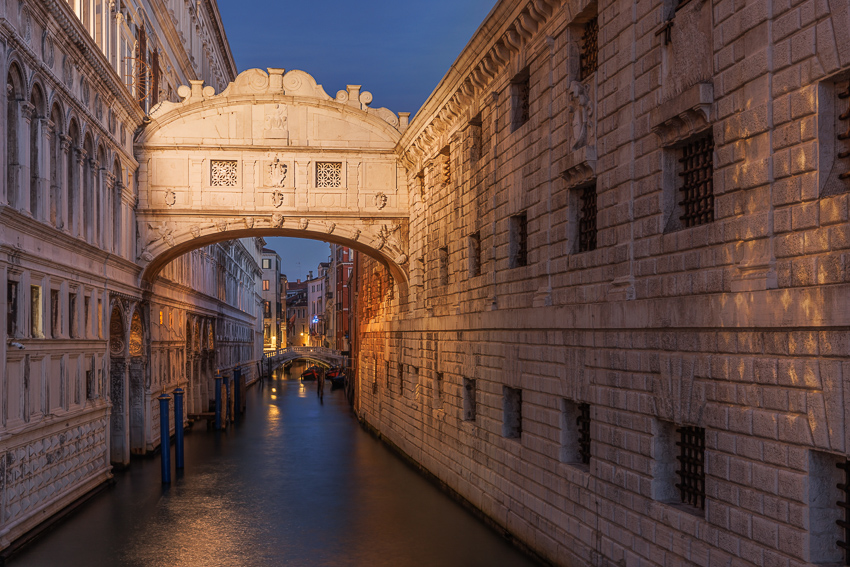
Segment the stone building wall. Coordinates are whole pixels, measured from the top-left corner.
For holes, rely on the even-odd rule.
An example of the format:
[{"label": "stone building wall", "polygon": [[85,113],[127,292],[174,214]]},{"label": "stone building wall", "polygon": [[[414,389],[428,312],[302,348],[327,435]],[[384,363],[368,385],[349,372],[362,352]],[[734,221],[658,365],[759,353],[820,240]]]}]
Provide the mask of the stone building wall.
[{"label": "stone building wall", "polygon": [[[410,304],[401,307],[364,301],[379,265],[361,258],[359,293],[358,412],[367,423],[535,552],[559,565],[807,565],[842,561],[839,501],[848,500],[837,488],[847,456],[848,298],[847,239],[848,143],[841,138],[850,123],[850,15],[846,1],[765,1],[605,2],[541,0],[499,3],[405,133],[399,147],[411,185]],[[683,504],[677,486],[682,428],[704,437],[704,503]],[[713,200],[682,205],[685,165],[713,175]],[[590,462],[583,462],[577,418],[589,416]],[[598,23],[598,50],[588,49],[594,21]],[[679,161],[688,150],[711,165]]]},{"label": "stone building wall", "polygon": [[[0,314],[0,535],[0,550],[111,477],[112,464],[128,464],[131,451],[144,452],[159,444],[157,416],[148,402],[161,392],[191,382],[187,366],[185,319],[204,320],[217,335],[221,350],[215,355],[231,364],[257,359],[255,270],[258,265],[252,239],[228,249],[211,245],[203,252],[214,256],[225,277],[186,265],[180,274],[169,273],[144,291],[140,286],[136,228],[137,162],[133,152],[133,136],[149,109],[159,101],[177,98],[176,87],[198,77],[220,86],[235,77],[235,67],[214,8],[181,2],[36,1],[0,0],[0,64],[7,86],[0,94],[0,288],[3,298]],[[162,306],[185,327],[151,337],[152,317]],[[142,53],[152,73],[157,70],[158,84],[149,77],[147,92],[140,93],[137,70]],[[205,371],[210,372],[214,356],[207,353]]]}]

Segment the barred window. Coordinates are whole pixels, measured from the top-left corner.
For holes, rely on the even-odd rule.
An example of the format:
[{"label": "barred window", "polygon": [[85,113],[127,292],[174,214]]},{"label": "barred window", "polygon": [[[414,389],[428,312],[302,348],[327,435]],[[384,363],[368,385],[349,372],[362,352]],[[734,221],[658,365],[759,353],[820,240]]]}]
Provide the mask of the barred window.
[{"label": "barred window", "polygon": [[512,268],[526,266],[528,263],[528,248],[527,241],[528,234],[527,223],[527,212],[510,217],[510,258],[509,267]]},{"label": "barred window", "polygon": [[463,405],[463,421],[475,421],[476,417],[476,380],[463,377],[462,401]]},{"label": "barred window", "polygon": [[469,277],[475,277],[481,275],[481,243],[480,232],[475,232],[469,236],[468,248],[469,260]]},{"label": "barred window", "polygon": [[710,223],[714,221],[713,164],[714,142],[712,132],[684,144],[681,148],[679,161],[680,167],[679,177],[681,178],[680,184],[681,200],[679,204],[681,211],[680,219],[684,228]]},{"label": "barred window", "polygon": [[598,17],[595,17],[588,21],[584,26],[580,44],[580,80],[584,80],[594,73],[598,67]]},{"label": "barred window", "polygon": [[680,449],[678,458],[679,466],[677,473],[680,481],[675,485],[680,494],[681,502],[700,509],[705,509],[705,428],[690,426],[677,428],[679,439],[676,444]]},{"label": "barred window", "polygon": [[452,181],[451,147],[447,145],[441,151],[441,176],[442,184],[447,187],[451,185]]},{"label": "barred window", "polygon": [[521,389],[503,386],[503,437],[513,439],[520,439],[522,432],[522,393]]},{"label": "barred window", "polygon": [[449,282],[449,273],[448,268],[449,256],[448,247],[441,247],[438,254],[439,258],[439,285],[447,285]]},{"label": "barred window", "polygon": [[469,122],[470,150],[470,159],[474,162],[478,161],[484,154],[484,150],[482,128],[483,123],[481,113],[479,113]]},{"label": "barred window", "polygon": [[590,405],[586,403],[578,404],[579,415],[576,420],[576,425],[578,432],[578,443],[580,459],[582,463],[586,465],[590,463],[591,452],[590,415]]},{"label": "barred window", "polygon": [[237,186],[237,161],[233,160],[211,160],[211,186],[216,187],[233,187]]},{"label": "barred window", "polygon": [[579,197],[580,203],[580,207],[578,223],[579,232],[578,245],[578,251],[583,252],[595,250],[597,246],[597,190],[595,182],[580,189],[580,193]]},{"label": "barred window", "polygon": [[342,187],[342,163],[338,162],[317,162],[316,167],[316,188],[337,188]]},{"label": "barred window", "polygon": [[512,107],[512,132],[528,122],[530,115],[530,70],[526,68],[515,76],[511,83]]},{"label": "barred window", "polygon": [[839,179],[850,184],[850,81],[846,89],[838,94],[838,99],[845,102],[845,107],[843,112],[839,116],[839,120],[844,131],[839,130],[838,137],[839,145],[838,158],[843,161],[842,171],[839,175]]}]

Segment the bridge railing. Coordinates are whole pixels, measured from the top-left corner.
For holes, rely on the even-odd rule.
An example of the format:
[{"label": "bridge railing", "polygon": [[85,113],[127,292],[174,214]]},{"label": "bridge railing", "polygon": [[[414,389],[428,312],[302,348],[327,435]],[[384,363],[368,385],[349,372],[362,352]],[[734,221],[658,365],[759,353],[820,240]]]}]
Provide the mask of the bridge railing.
[{"label": "bridge railing", "polygon": [[311,347],[303,346],[301,347],[289,347],[272,351],[266,351],[264,354],[264,359],[274,358],[288,353],[307,354],[314,354],[337,357],[343,357],[339,351],[325,347]]}]

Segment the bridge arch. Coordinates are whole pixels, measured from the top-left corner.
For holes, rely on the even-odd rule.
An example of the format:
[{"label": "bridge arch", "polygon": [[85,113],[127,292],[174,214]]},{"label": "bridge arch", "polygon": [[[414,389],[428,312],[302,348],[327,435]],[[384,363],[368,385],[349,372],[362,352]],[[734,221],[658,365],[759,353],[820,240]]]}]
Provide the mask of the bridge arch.
[{"label": "bridge arch", "polygon": [[162,268],[182,254],[216,242],[245,237],[289,236],[337,243],[365,253],[386,266],[398,288],[400,305],[407,303],[410,205],[406,172],[395,149],[407,126],[409,114],[397,115],[385,108],[371,109],[372,95],[353,84],[331,98],[310,74],[300,71],[254,69],[243,72],[220,94],[196,81],[179,89],[181,103],[163,102],[155,108],[136,140],[136,156],[139,162],[138,253],[142,285],[150,284]]}]

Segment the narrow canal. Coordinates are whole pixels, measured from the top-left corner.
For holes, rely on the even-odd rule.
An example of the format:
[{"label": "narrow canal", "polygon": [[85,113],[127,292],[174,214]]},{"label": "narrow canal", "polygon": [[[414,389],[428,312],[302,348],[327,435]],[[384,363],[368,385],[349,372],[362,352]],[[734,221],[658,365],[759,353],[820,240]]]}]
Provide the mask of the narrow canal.
[{"label": "narrow canal", "polygon": [[397,457],[358,425],[341,391],[326,391],[323,404],[317,399],[315,384],[277,378],[249,389],[247,413],[237,425],[222,433],[207,431],[201,421],[186,436],[186,471],[167,489],[160,484],[159,458],[137,459],[128,471],[116,474],[116,484],[99,494],[65,521],[5,563],[10,567],[39,566],[204,566],[465,566],[532,566],[532,562]]}]

